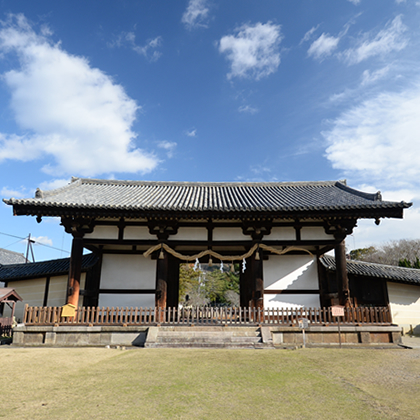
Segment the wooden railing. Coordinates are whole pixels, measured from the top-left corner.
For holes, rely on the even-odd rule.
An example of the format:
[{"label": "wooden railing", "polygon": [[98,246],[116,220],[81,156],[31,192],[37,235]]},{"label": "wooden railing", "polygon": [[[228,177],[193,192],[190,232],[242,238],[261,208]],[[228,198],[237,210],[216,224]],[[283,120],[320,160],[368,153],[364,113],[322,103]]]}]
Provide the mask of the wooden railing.
[{"label": "wooden railing", "polygon": [[240,308],[230,307],[216,308],[208,307],[186,308],[128,308],[82,307],[77,309],[74,317],[61,317],[61,307],[31,307],[25,306],[24,325],[86,325],[92,326],[111,325],[115,326],[142,325],[157,325],[161,324],[170,325],[255,325],[262,324],[267,325],[298,326],[300,320],[304,318],[308,320],[309,325],[334,325],[338,323],[350,325],[390,325],[392,321],[388,307],[356,308],[344,308],[344,317],[337,318],[333,316],[330,308],[299,308],[295,309],[279,308],[274,309],[266,308]]}]

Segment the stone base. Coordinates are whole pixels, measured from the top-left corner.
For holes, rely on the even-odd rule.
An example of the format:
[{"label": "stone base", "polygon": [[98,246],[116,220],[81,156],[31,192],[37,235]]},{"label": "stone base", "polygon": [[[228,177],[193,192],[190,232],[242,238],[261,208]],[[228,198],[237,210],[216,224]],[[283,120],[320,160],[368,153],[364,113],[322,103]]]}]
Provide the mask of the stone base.
[{"label": "stone base", "polygon": [[95,326],[91,327],[85,326],[19,326],[14,329],[13,336],[13,346],[44,346],[67,347],[76,347],[91,346],[95,347],[106,346],[114,346],[118,345],[125,346],[134,346],[143,347],[146,339],[148,327],[129,326],[125,327],[115,326]]},{"label": "stone base", "polygon": [[[401,328],[398,326],[341,326],[339,331],[338,326],[312,326],[305,329],[305,345],[308,347],[315,347],[336,346],[340,344],[347,347],[354,346],[367,346],[382,347],[398,346],[401,342]],[[294,327],[270,327],[274,347],[291,347],[302,346],[304,343],[304,335],[301,329]]]},{"label": "stone base", "polygon": [[[169,327],[161,326],[142,327],[136,326],[98,326],[94,327],[82,326],[19,326],[14,329],[13,338],[13,346],[48,346],[53,347],[114,346],[159,347],[221,347],[296,348],[304,345],[304,335],[301,329],[293,327],[269,326],[265,325],[260,327],[240,326],[207,327],[202,326]],[[343,347],[357,347],[361,346],[376,347],[397,347],[401,342],[401,328],[397,326],[341,326],[339,331],[337,326],[310,326],[305,331],[305,347],[338,347],[340,342]]]}]

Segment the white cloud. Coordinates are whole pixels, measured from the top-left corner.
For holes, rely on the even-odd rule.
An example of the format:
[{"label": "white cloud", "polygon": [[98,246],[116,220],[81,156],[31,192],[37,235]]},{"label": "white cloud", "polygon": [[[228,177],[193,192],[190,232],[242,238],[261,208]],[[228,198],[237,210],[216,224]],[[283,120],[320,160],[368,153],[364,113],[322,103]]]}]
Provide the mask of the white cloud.
[{"label": "white cloud", "polygon": [[207,0],[190,0],[186,10],[182,17],[182,22],[186,28],[190,30],[199,27],[207,27],[207,22],[209,13],[209,9],[207,6]]},{"label": "white cloud", "polygon": [[346,243],[349,250],[353,249],[366,247],[374,245],[380,245],[392,240],[407,239],[418,239],[418,233],[420,230],[420,210],[416,204],[420,201],[420,195],[417,191],[404,189],[392,191],[382,191],[383,200],[396,201],[415,202],[411,208],[404,210],[404,219],[381,219],[380,225],[376,226],[373,220],[358,220],[358,226],[351,236],[347,238]]},{"label": "white cloud", "polygon": [[191,137],[196,137],[197,135],[197,131],[194,127],[193,129],[188,130],[184,133],[188,136]]},{"label": "white cloud", "polygon": [[43,190],[51,190],[60,188],[65,186],[69,184],[70,183],[70,179],[54,179],[56,180],[42,182],[39,186],[40,189]]},{"label": "white cloud", "polygon": [[319,38],[312,43],[308,50],[308,55],[314,57],[315,59],[322,60],[326,57],[332,54],[337,47],[341,37],[335,37],[328,34],[323,33]]},{"label": "white cloud", "polygon": [[111,47],[120,47],[126,44],[134,51],[140,55],[142,55],[147,59],[152,62],[157,61],[162,54],[162,53],[156,49],[162,45],[162,37],[158,36],[155,38],[147,40],[146,44],[142,46],[136,44],[136,37],[134,32],[123,32],[112,42],[108,44]]},{"label": "white cloud", "polygon": [[23,198],[27,194],[24,188],[19,189],[21,190],[12,189],[8,187],[2,187],[0,194],[2,197],[11,198],[11,197],[16,198]]},{"label": "white cloud", "polygon": [[307,31],[302,39],[299,44],[300,45],[305,42],[309,41],[312,37],[313,33],[318,29],[319,25],[315,26],[317,27],[313,27],[308,31]]},{"label": "white cloud", "polygon": [[52,156],[55,163],[44,166],[43,171],[54,175],[68,174],[89,176],[113,172],[148,172],[155,168],[158,162],[156,157],[136,148],[134,142],[136,135],[131,128],[139,108],[135,101],[128,96],[121,85],[116,84],[110,77],[98,69],[91,67],[87,59],[69,54],[61,48],[60,44],[55,44],[45,35],[35,33],[23,15],[13,16],[6,22],[2,22],[0,33],[0,53],[16,53],[19,59],[20,67],[3,74],[3,79],[11,91],[11,107],[18,125],[28,133],[21,136],[13,134],[0,134],[0,161],[7,159],[27,161],[46,156]]},{"label": "white cloud", "polygon": [[358,5],[360,2],[360,0],[347,0],[350,2],[356,5]]},{"label": "white cloud", "polygon": [[245,113],[254,114],[258,112],[258,109],[249,105],[243,105],[238,108],[239,113],[240,112]]},{"label": "white cloud", "polygon": [[394,51],[399,51],[406,47],[408,41],[404,34],[408,28],[402,23],[401,14],[389,22],[387,24],[384,29],[380,31],[373,37],[369,34],[364,34],[358,42],[356,47],[348,49],[339,55],[348,63],[351,64],[355,64],[374,56],[382,56]]},{"label": "white cloud", "polygon": [[162,141],[158,143],[158,147],[163,149],[166,151],[167,155],[168,158],[172,158],[174,153],[175,147],[176,149],[177,144],[176,142]]},{"label": "white cloud", "polygon": [[35,244],[39,244],[51,246],[53,245],[53,241],[49,238],[46,236],[39,236],[37,237],[31,237],[31,240],[35,241]]},{"label": "white cloud", "polygon": [[280,26],[267,21],[267,24],[258,23],[254,25],[244,25],[235,30],[235,34],[222,37],[219,43],[219,52],[226,54],[227,58],[231,64],[231,70],[228,74],[228,79],[235,77],[249,77],[257,80],[270,74],[276,71],[280,63],[279,45],[283,37],[280,31]]},{"label": "white cloud", "polygon": [[418,160],[420,153],[420,144],[418,136],[420,132],[420,80],[419,83],[399,93],[383,93],[356,106],[341,114],[332,124],[332,128],[323,134],[329,145],[326,151],[326,156],[332,163],[334,168],[340,169],[355,177],[381,182],[399,189],[408,185],[417,184],[420,176],[420,166]]},{"label": "white cloud", "polygon": [[365,70],[362,75],[362,80],[361,85],[364,86],[371,84],[383,78],[389,73],[391,67],[392,66],[388,65],[378,70],[372,72],[368,70]]}]

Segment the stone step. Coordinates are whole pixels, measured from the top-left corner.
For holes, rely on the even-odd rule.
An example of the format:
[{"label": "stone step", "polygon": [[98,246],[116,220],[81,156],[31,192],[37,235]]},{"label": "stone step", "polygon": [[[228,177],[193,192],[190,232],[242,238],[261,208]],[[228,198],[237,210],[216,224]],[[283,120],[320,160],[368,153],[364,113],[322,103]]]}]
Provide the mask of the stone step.
[{"label": "stone step", "polygon": [[158,336],[157,341],[158,343],[181,342],[185,341],[190,343],[195,342],[200,343],[198,342],[220,343],[224,342],[237,343],[252,343],[261,342],[261,339],[252,337],[232,337],[226,336],[208,337],[198,336],[190,337],[192,336],[186,337],[178,337],[162,336]]},{"label": "stone step", "polygon": [[194,331],[188,331],[184,332],[176,331],[159,331],[159,336],[174,337],[210,337],[217,336],[240,337],[251,337],[249,338],[261,337],[261,334],[258,332],[249,332],[242,334],[235,332],[216,332]]},{"label": "stone step", "polygon": [[263,346],[262,338],[260,328],[254,327],[224,327],[216,326],[212,327],[194,326],[162,326],[153,328],[153,332],[150,332],[146,340],[145,347],[223,347],[230,348],[234,347],[241,348],[253,348]]}]

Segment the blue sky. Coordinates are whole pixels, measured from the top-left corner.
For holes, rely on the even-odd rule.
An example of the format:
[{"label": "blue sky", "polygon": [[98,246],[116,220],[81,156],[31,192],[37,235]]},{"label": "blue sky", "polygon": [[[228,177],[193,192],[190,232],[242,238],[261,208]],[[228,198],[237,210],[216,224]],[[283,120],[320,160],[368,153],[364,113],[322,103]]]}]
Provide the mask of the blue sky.
[{"label": "blue sky", "polygon": [[[416,203],[419,197],[420,113],[420,0],[224,0],[64,1],[24,0],[16,2],[0,0],[0,194],[2,198],[32,197],[36,188],[49,189],[65,185],[71,176],[104,178],[181,181],[297,181],[346,179],[350,186],[371,192],[382,191],[384,199],[415,202],[403,221],[384,220],[378,228],[372,221],[363,221],[346,243],[350,249],[402,238],[417,238],[420,216]],[[63,257],[67,254],[40,244],[70,251],[70,238],[54,219],[37,224],[33,217],[13,217],[11,208],[1,203],[0,208],[0,247],[25,253],[25,244],[18,239],[31,233],[38,243],[34,248],[37,260]]]}]

